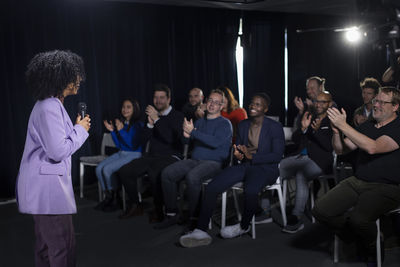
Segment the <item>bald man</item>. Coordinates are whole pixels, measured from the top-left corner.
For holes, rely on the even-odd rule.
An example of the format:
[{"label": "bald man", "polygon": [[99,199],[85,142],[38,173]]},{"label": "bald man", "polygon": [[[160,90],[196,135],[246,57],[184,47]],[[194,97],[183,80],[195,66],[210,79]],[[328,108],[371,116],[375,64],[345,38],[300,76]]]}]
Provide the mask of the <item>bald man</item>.
[{"label": "bald man", "polygon": [[192,119],[194,121],[199,117],[195,115],[196,110],[203,104],[204,97],[203,92],[200,88],[195,87],[190,90],[188,97],[188,102],[183,106],[182,111],[184,114],[185,118],[189,121]]}]

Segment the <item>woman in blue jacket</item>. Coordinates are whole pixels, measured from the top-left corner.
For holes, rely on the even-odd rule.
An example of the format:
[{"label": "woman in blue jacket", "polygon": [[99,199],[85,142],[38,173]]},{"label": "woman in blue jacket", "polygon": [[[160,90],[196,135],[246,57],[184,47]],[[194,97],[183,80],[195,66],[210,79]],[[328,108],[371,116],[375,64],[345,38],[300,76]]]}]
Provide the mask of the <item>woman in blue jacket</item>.
[{"label": "woman in blue jacket", "polygon": [[117,171],[120,167],[141,156],[140,136],[140,132],[143,126],[143,123],[139,121],[140,115],[140,108],[138,103],[136,100],[128,99],[124,99],[121,110],[121,119],[115,119],[115,125],[110,121],[104,120],[104,124],[107,130],[111,131],[112,138],[116,146],[120,151],[103,160],[96,168],[96,175],[105,194],[105,199],[94,208],[105,211],[113,211],[118,208],[116,201],[116,189],[118,188],[118,184],[113,173]]}]

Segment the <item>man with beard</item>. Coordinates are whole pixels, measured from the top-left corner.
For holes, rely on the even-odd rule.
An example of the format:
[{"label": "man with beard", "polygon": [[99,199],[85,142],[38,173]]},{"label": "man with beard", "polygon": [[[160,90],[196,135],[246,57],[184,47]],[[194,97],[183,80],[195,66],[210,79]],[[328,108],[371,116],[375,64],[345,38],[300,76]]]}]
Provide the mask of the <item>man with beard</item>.
[{"label": "man with beard", "polygon": [[298,145],[298,149],[295,155],[283,159],[280,164],[280,175],[282,179],[290,179],[294,176],[296,183],[296,190],[295,205],[291,213],[288,217],[288,223],[281,231],[288,233],[296,233],[304,228],[304,224],[302,218],[309,194],[309,182],[324,173],[332,173],[333,152],[331,141],[332,137],[332,131],[329,120],[327,116],[327,109],[332,106],[332,95],[326,91],[320,93],[314,101],[315,109],[315,116],[312,116],[307,110],[304,114],[301,121],[301,127],[296,130],[292,136],[293,142]]},{"label": "man with beard", "polygon": [[117,174],[125,188],[132,204],[120,218],[123,219],[143,214],[143,208],[138,198],[137,182],[137,178],[147,173],[150,179],[155,207],[154,211],[150,213],[150,223],[162,221],[163,217],[163,201],[160,177],[161,171],[167,166],[181,159],[182,157],[182,131],[183,115],[181,112],[174,110],[170,104],[171,100],[171,91],[166,85],[158,84],[155,88],[153,98],[153,102],[154,106],[148,105],[145,110],[147,117],[147,123],[142,132],[142,144],[144,148],[148,142],[149,148],[148,154],[142,157],[134,160],[120,168]]},{"label": "man with beard", "polygon": [[190,90],[188,98],[189,101],[183,106],[182,111],[185,117],[188,121],[192,120],[195,121],[199,116],[196,115],[197,110],[203,107],[203,101],[204,97],[203,92],[200,88],[195,87]]},{"label": "man with beard", "polygon": [[395,87],[381,87],[376,97],[372,100],[374,120],[368,120],[356,129],[352,128],[346,121],[346,111],[333,108],[328,109],[328,116],[333,126],[333,133],[332,142],[337,155],[358,149],[355,174],[344,180],[317,201],[312,214],[321,222],[328,225],[343,241],[357,241],[359,255],[367,262],[367,266],[377,266],[376,257],[376,241],[377,231],[375,222],[381,216],[387,212],[396,208],[400,205],[400,163],[400,120],[397,114],[400,102],[400,93]]}]

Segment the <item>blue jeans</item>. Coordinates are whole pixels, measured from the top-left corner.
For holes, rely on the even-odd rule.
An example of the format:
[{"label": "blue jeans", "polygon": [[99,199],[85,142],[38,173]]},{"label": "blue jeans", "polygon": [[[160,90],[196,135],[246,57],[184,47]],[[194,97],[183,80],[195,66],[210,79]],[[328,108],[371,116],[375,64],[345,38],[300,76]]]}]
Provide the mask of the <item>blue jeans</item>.
[{"label": "blue jeans", "polygon": [[196,217],[196,212],[201,194],[202,184],[205,180],[211,178],[221,171],[221,163],[216,161],[187,159],[187,160],[178,161],[167,167],[162,171],[161,179],[165,205],[167,213],[175,213],[178,211],[177,204],[177,195],[178,197],[177,188],[178,182],[185,179],[187,184],[187,192],[189,204],[190,216],[192,217]]},{"label": "blue jeans", "polygon": [[279,167],[280,171],[280,175],[282,179],[290,179],[295,176],[296,186],[295,206],[291,214],[298,216],[302,216],[304,212],[305,206],[307,202],[309,194],[309,187],[308,182],[322,174],[321,168],[311,159],[306,155],[298,155],[294,156],[288,157],[281,161]]},{"label": "blue jeans", "polygon": [[113,154],[98,164],[96,168],[96,175],[98,179],[103,190],[112,190],[119,186],[116,185],[116,180],[112,178],[113,173],[117,171],[124,165],[137,158],[141,157],[141,152],[124,151],[120,151]]}]

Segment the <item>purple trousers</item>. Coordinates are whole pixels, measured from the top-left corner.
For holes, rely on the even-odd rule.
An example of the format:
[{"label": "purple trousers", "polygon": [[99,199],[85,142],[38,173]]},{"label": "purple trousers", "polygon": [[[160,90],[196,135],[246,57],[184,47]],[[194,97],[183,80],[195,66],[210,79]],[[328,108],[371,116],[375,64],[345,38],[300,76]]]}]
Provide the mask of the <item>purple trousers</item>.
[{"label": "purple trousers", "polygon": [[72,215],[68,214],[64,215],[33,215],[35,226],[34,225],[36,239],[35,244],[35,267],[72,267],[76,266],[75,249],[75,240],[74,229],[72,221]]}]

